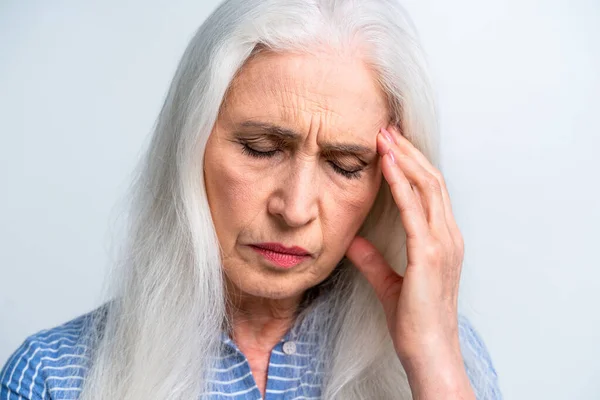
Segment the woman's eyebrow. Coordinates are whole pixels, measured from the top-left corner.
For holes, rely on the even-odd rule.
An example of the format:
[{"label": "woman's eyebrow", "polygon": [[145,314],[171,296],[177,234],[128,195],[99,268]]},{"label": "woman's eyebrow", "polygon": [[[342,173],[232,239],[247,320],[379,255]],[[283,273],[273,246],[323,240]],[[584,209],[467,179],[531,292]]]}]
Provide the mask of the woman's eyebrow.
[{"label": "woman's eyebrow", "polygon": [[[291,142],[298,142],[302,139],[303,135],[295,131],[275,124],[264,122],[247,120],[238,125],[243,128],[251,128],[280,138],[283,140]],[[344,154],[358,156],[356,155],[368,156],[370,157],[376,154],[375,150],[363,145],[354,143],[336,143],[335,142],[322,144],[321,147],[325,153],[336,153],[344,155]]]}]

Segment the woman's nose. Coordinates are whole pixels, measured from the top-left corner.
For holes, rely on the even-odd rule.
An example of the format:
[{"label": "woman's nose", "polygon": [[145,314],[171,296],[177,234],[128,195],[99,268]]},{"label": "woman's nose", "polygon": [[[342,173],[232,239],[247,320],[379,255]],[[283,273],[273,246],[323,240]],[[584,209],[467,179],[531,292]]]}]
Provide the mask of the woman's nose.
[{"label": "woman's nose", "polygon": [[305,162],[295,168],[290,170],[289,174],[281,179],[281,182],[276,185],[276,190],[270,198],[268,206],[270,213],[281,219],[290,227],[299,227],[307,224],[317,218],[319,210],[319,188],[317,174],[317,166],[311,165],[315,162]]}]

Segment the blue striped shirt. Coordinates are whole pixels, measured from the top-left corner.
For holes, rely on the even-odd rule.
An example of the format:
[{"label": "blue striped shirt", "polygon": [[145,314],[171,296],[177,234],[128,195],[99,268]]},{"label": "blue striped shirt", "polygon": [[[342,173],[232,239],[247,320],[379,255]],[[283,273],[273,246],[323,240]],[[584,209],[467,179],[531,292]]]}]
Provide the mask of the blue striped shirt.
[{"label": "blue striped shirt", "polygon": [[[76,342],[83,330],[86,318],[103,307],[82,315],[61,325],[38,332],[26,338],[10,357],[0,373],[0,400],[77,399],[88,367],[85,346]],[[320,384],[322,371],[310,355],[315,351],[318,340],[314,332],[304,332],[299,328],[291,328],[271,352],[267,375],[265,400],[294,399],[320,399],[321,391]],[[248,360],[224,330],[221,335],[224,350],[218,360],[215,377],[208,392],[199,397],[212,400],[219,399],[235,400],[246,399],[261,400],[261,394],[252,375]],[[498,384],[498,378],[487,349],[479,334],[465,316],[459,315],[459,339],[462,353],[470,352],[469,363],[465,362],[466,371],[478,400],[501,400],[502,396]]]}]

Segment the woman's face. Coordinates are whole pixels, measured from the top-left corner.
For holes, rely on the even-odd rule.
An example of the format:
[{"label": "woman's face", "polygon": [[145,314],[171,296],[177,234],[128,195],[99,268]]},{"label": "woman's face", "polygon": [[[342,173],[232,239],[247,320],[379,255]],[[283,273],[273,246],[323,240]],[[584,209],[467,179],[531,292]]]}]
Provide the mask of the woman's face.
[{"label": "woman's face", "polygon": [[[376,136],[380,128],[388,123],[388,111],[384,94],[376,83],[374,74],[358,59],[324,54],[319,56],[265,53],[248,61],[232,84],[207,143],[205,154],[205,182],[212,216],[223,253],[224,271],[229,281],[245,294],[270,299],[282,299],[295,297],[324,280],[344,255],[352,239],[358,231],[375,200],[382,178],[376,146]],[[278,242],[288,247],[299,246],[309,251],[312,255],[291,269],[278,267],[250,246],[265,242]],[[359,150],[335,148],[339,145],[354,146]]]}]

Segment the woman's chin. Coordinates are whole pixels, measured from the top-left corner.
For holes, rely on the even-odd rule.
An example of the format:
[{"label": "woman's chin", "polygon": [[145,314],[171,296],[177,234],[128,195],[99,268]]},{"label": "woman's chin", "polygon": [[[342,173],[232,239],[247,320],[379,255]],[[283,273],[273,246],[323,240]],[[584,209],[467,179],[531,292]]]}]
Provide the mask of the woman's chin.
[{"label": "woman's chin", "polygon": [[246,273],[242,279],[234,280],[235,290],[240,292],[245,298],[247,296],[266,299],[279,300],[297,300],[311,286],[301,285],[297,277],[284,276],[270,277],[267,279],[261,276],[250,276]]}]

